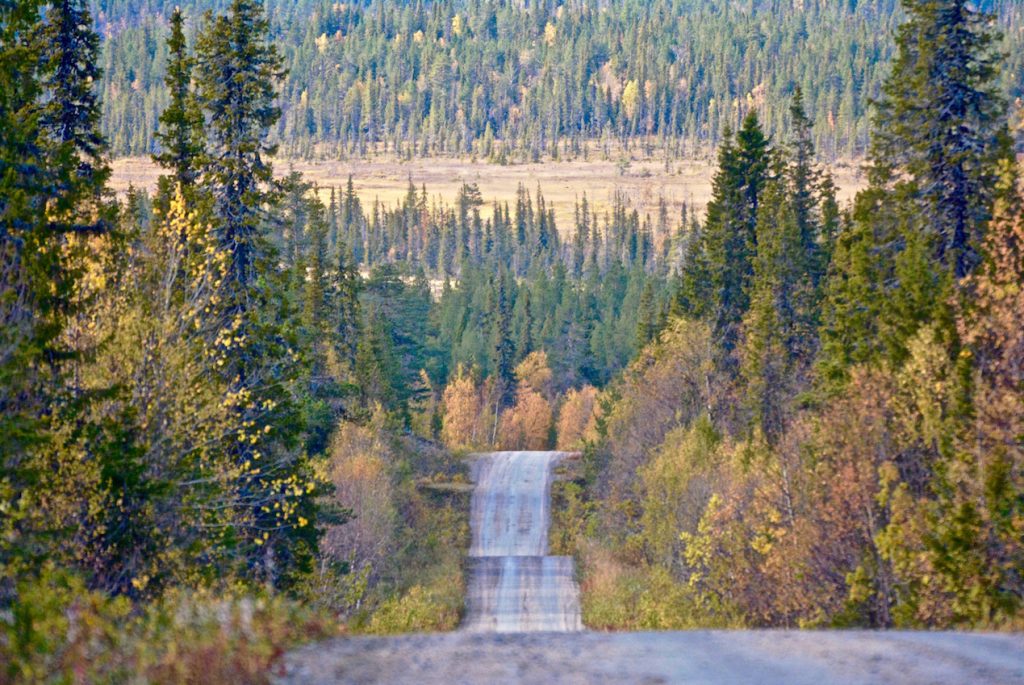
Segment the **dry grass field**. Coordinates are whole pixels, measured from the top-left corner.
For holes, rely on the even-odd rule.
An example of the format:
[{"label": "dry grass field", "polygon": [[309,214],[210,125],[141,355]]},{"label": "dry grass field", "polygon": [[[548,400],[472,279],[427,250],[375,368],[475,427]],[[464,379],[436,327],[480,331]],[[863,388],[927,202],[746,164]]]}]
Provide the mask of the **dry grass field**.
[{"label": "dry grass field", "polygon": [[[383,158],[351,161],[307,161],[280,159],[275,161],[275,171],[281,176],[294,169],[319,186],[326,197],[331,186],[342,188],[351,173],[356,192],[367,209],[375,200],[391,206],[399,202],[406,193],[410,179],[418,187],[425,185],[431,200],[453,201],[462,183],[477,183],[487,204],[482,211],[487,216],[491,201],[513,202],[520,183],[532,192],[541,189],[547,203],[554,207],[558,226],[565,230],[572,226],[575,203],[585,194],[600,214],[610,207],[616,192],[622,193],[641,213],[655,214],[660,197],[667,202],[673,217],[677,216],[683,202],[702,212],[710,196],[714,160],[685,160],[672,163],[667,171],[663,161],[634,161],[624,168],[614,161],[586,161],[548,162],[502,166],[468,159],[434,158],[400,162]],[[125,158],[114,161],[112,187],[120,194],[130,185],[150,189],[154,187],[161,170],[147,158]],[[837,164],[833,169],[841,203],[849,200],[865,183],[856,164]]]}]

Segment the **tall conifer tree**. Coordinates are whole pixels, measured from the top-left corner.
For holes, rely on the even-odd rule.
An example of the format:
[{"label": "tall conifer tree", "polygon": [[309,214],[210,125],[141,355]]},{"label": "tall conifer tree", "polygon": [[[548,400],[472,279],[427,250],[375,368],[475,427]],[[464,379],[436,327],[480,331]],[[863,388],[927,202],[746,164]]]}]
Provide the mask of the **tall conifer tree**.
[{"label": "tall conifer tree", "polygon": [[[257,276],[257,264],[264,250],[262,233],[264,229],[266,205],[272,198],[272,169],[268,159],[277,148],[266,141],[269,130],[281,118],[274,89],[283,77],[281,59],[274,44],[268,38],[269,26],[260,0],[232,0],[227,15],[208,17],[197,45],[197,72],[198,94],[209,121],[209,157],[206,168],[206,180],[212,191],[221,243],[230,253],[232,262],[232,279],[237,289],[243,290],[253,284]],[[244,297],[235,304],[242,307]]]},{"label": "tall conifer tree", "polygon": [[[84,0],[57,0],[48,10],[44,38],[47,47],[44,52],[48,57],[46,86],[48,94],[43,120],[53,140],[59,147],[59,166],[64,172],[61,179],[68,205],[65,210],[81,211],[83,202],[93,202],[92,214],[97,210],[95,203],[103,191],[110,172],[105,159],[107,144],[100,131],[101,108],[95,90],[102,73],[98,65],[99,42],[87,4]],[[88,220],[90,216],[85,214],[85,223],[79,223],[74,227],[88,231],[105,230],[106,223]]]},{"label": "tall conifer tree", "polygon": [[755,113],[751,112],[745,118],[741,129],[734,139],[729,134],[719,149],[719,167],[713,181],[713,196],[708,205],[706,221],[695,247],[684,269],[680,299],[683,311],[710,319],[726,353],[731,352],[737,342],[739,323],[748,306],[748,290],[752,272],[752,262],[756,247],[756,225],[762,190],[770,175],[771,150]]},{"label": "tall conifer tree", "polygon": [[929,235],[932,253],[960,279],[966,275],[980,262],[978,249],[985,223],[990,217],[999,159],[1010,159],[1004,102],[998,87],[998,36],[991,17],[966,0],[902,0],[908,19],[898,31],[896,60],[878,103],[871,153],[874,183],[909,182],[908,192],[920,217],[914,228]]},{"label": "tall conifer tree", "polygon": [[195,61],[189,53],[184,33],[184,18],[180,8],[176,7],[171,16],[171,31],[167,41],[168,61],[165,82],[171,100],[160,117],[160,130],[155,134],[162,150],[153,157],[154,161],[171,171],[174,181],[184,189],[190,189],[198,178],[202,166],[205,147],[203,115],[192,88],[192,73]]}]

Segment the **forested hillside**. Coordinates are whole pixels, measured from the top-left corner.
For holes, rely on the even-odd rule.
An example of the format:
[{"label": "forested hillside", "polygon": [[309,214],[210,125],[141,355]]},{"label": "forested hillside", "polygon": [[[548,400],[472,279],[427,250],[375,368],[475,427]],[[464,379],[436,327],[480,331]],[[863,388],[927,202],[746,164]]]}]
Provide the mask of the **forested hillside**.
[{"label": "forested hillside", "polygon": [[[645,154],[674,157],[708,151],[752,107],[759,109],[768,134],[783,133],[787,101],[796,86],[803,90],[817,151],[826,157],[863,155],[868,146],[869,100],[877,97],[892,54],[891,36],[903,15],[896,0],[778,2],[761,0],[626,0],[619,2],[508,2],[504,0],[340,3],[317,0],[268,1],[268,17],[287,72],[281,91],[282,116],[271,129],[286,155],[339,158],[382,149],[399,155],[470,154],[500,162],[597,154],[620,154],[619,145],[632,145]],[[104,130],[116,155],[153,153],[157,118],[168,100],[163,81],[167,55],[164,39],[171,9],[181,3],[190,34],[207,10],[224,4],[209,0],[197,2],[99,0],[93,4],[105,42],[103,57]],[[1020,98],[1024,84],[1024,10],[1014,0],[989,0],[981,5],[997,14],[1005,33],[1008,60],[1001,81],[1013,99]]]}]

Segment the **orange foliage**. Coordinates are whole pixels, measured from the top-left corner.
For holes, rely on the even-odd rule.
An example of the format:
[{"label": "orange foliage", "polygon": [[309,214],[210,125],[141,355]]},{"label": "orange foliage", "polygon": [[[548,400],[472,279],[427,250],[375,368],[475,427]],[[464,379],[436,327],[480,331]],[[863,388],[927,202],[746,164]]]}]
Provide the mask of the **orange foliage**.
[{"label": "orange foliage", "polygon": [[394,529],[397,513],[394,509],[391,479],[384,461],[390,452],[379,426],[363,426],[341,422],[331,443],[329,474],[335,488],[334,496],[341,507],[351,510],[357,514],[353,519],[339,526],[331,526],[326,533],[322,546],[327,555],[339,561],[351,561],[356,569],[366,566],[377,567],[392,550]]},{"label": "orange foliage", "polygon": [[444,444],[451,450],[472,449],[484,443],[487,432],[484,426],[484,402],[473,375],[460,366],[455,375],[445,389],[442,399],[444,414],[444,420],[441,433]]},{"label": "orange foliage", "polygon": [[878,625],[889,623],[886,570],[873,567],[866,586],[851,594],[850,582],[866,558],[877,558],[876,539],[888,518],[877,498],[880,468],[898,457],[891,404],[895,389],[891,376],[856,368],[846,395],[829,406],[822,415],[797,418],[774,450],[757,439],[722,448],[728,455],[708,478],[715,486],[717,505],[706,508],[697,535],[684,535],[687,559],[702,601],[721,610],[738,611],[752,625],[799,626],[827,625],[850,608]]},{"label": "orange foliage", "polygon": [[566,394],[558,414],[557,431],[557,449],[562,450],[575,450],[581,448],[585,440],[592,440],[596,437],[595,433],[597,416],[596,411],[597,390],[593,386],[586,385],[578,390],[574,389],[569,390]]},{"label": "orange foliage", "polygon": [[520,383],[524,384],[549,400],[552,398],[553,389],[552,380],[552,372],[550,368],[546,351],[536,351],[529,354],[515,369],[516,376]]},{"label": "orange foliage", "polygon": [[498,443],[502,449],[517,450],[544,450],[550,448],[550,435],[553,417],[551,405],[539,392],[522,382],[517,389],[515,405],[502,415],[499,428]]},{"label": "orange foliage", "polygon": [[977,437],[982,443],[982,452],[1001,454],[1007,452],[1016,463],[1017,477],[1021,478],[1024,467],[1024,447],[1020,439],[1024,432],[1024,311],[1024,212],[1018,202],[1000,206],[989,229],[985,249],[988,260],[979,274],[967,284],[971,289],[971,310],[960,317],[958,327],[962,339],[971,349],[977,371],[975,407],[977,414]]},{"label": "orange foliage", "polygon": [[614,499],[631,499],[639,468],[672,428],[687,425],[719,402],[715,396],[725,384],[715,376],[712,361],[713,340],[707,324],[680,319],[671,322],[656,342],[647,346],[622,374],[620,380],[606,392],[619,397],[607,418],[609,464],[602,478],[608,482],[603,485]]}]

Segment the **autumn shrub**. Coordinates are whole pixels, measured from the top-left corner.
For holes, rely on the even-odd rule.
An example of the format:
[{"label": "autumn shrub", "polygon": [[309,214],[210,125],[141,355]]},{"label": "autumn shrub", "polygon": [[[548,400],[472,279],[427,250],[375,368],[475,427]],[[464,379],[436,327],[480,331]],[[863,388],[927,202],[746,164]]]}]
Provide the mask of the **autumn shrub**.
[{"label": "autumn shrub", "polygon": [[397,458],[385,432],[373,421],[369,426],[342,421],[337,427],[329,449],[328,474],[335,489],[332,496],[338,506],[357,514],[342,524],[328,527],[321,545],[323,555],[336,563],[347,563],[357,569],[368,567],[375,569],[393,552],[396,544],[395,535],[399,519],[392,466]]},{"label": "autumn shrub", "polygon": [[342,512],[341,521],[327,526],[315,570],[301,587],[302,595],[310,602],[338,613],[352,632],[392,633],[416,630],[448,630],[457,626],[463,607],[463,561],[469,545],[469,495],[464,487],[443,487],[452,484],[464,484],[468,477],[466,464],[435,444],[412,435],[389,429],[386,415],[380,411],[363,424],[339,421],[326,458],[326,477],[334,486],[330,504]]},{"label": "autumn shrub", "polygon": [[338,634],[339,626],[329,614],[282,597],[247,596],[224,589],[218,592],[174,590],[159,600],[134,608],[127,600],[88,590],[80,579],[68,573],[50,569],[38,580],[21,582],[13,609],[2,617],[0,657],[5,682],[20,683],[51,682],[226,683],[269,683],[277,662],[287,650],[299,644]]},{"label": "autumn shrub", "polygon": [[580,562],[582,619],[587,627],[600,630],[677,630],[701,627],[737,627],[741,625],[734,616],[704,612],[696,601],[691,587],[676,579],[664,568],[644,564],[633,565],[616,558],[613,552],[599,545],[588,544],[581,549]]},{"label": "autumn shrub", "polygon": [[395,554],[389,577],[367,597],[370,610],[351,624],[353,631],[377,634],[451,630],[457,627],[463,614],[465,589],[465,559],[469,543],[468,511],[469,497],[465,494],[419,494],[407,503],[417,511],[409,514],[407,528],[402,535],[403,547]]},{"label": "autumn shrub", "polygon": [[503,413],[500,420],[498,435],[498,447],[507,450],[545,450],[550,448],[550,437],[552,425],[552,411],[550,403],[538,392],[522,382],[516,392],[515,404]]},{"label": "autumn shrub", "polygon": [[582,541],[593,534],[592,527],[594,520],[593,514],[595,506],[593,502],[584,499],[583,483],[571,481],[557,480],[551,486],[552,505],[549,532],[549,549],[551,554],[570,556],[576,554]]},{"label": "autumn shrub", "polygon": [[669,433],[650,461],[640,468],[640,486],[643,494],[640,524],[648,559],[678,573],[680,569],[681,553],[680,532],[694,530],[717,483],[717,466],[720,438],[707,418],[702,416],[692,426],[677,428]]},{"label": "autumn shrub", "polygon": [[482,391],[474,375],[468,370],[460,366],[445,388],[442,398],[443,418],[441,437],[445,445],[452,450],[465,450],[478,448],[486,444],[489,440],[487,413]]},{"label": "autumn shrub", "polygon": [[662,442],[666,434],[674,428],[687,425],[716,402],[715,398],[721,384],[713,371],[711,331],[704,323],[676,319],[663,331],[658,341],[645,348],[615,383],[604,391],[598,401],[607,404],[611,410],[601,419],[604,438],[598,456],[603,465],[599,474],[597,486],[602,493],[617,499],[635,499],[635,483],[638,477],[639,468]]},{"label": "autumn shrub", "polygon": [[461,572],[453,568],[450,576],[440,574],[427,585],[416,584],[403,593],[394,595],[383,601],[373,614],[364,631],[370,634],[398,634],[416,632],[433,632],[454,630],[458,626],[463,614],[465,588]]},{"label": "autumn shrub", "polygon": [[592,440],[596,439],[597,407],[597,390],[592,386],[586,385],[578,389],[571,389],[565,394],[558,412],[556,433],[557,439],[557,449],[562,450],[576,450],[582,448],[584,440]]}]

